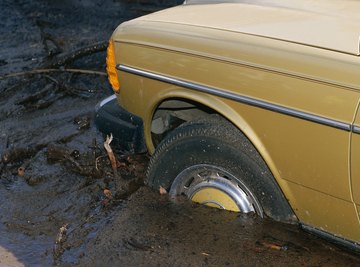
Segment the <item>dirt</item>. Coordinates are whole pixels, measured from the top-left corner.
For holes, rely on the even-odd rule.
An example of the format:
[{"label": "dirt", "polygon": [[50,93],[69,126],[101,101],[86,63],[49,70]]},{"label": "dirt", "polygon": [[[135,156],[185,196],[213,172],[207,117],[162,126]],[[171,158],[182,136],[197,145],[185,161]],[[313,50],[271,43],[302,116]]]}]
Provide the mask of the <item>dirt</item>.
[{"label": "dirt", "polygon": [[[93,122],[94,107],[98,101],[111,94],[105,71],[105,45],[112,32],[119,23],[142,14],[175,4],[176,1],[141,1],[135,3],[130,1],[92,0],[75,1],[5,0],[0,2],[0,156],[0,266],[250,266],[351,266],[360,264],[360,258],[355,254],[301,230],[297,225],[286,225],[260,218],[252,214],[237,214],[200,206],[182,199],[172,200],[144,186],[145,172],[149,156],[117,153],[117,176],[113,171],[103,144],[104,138],[96,129]],[[36,74],[29,72],[36,69],[48,70]],[[68,72],[67,69],[77,69],[83,72]]]}]

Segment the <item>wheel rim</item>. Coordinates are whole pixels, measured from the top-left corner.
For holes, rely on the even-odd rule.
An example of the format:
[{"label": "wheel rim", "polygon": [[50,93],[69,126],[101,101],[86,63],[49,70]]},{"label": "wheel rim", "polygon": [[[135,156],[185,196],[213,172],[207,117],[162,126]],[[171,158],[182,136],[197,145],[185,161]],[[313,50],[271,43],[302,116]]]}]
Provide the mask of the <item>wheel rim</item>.
[{"label": "wheel rim", "polygon": [[234,176],[221,168],[212,165],[204,164],[196,165],[187,168],[177,175],[171,187],[169,192],[171,196],[184,195],[195,202],[209,206],[232,211],[248,213],[249,212],[255,212],[262,217],[262,209],[249,189]]}]

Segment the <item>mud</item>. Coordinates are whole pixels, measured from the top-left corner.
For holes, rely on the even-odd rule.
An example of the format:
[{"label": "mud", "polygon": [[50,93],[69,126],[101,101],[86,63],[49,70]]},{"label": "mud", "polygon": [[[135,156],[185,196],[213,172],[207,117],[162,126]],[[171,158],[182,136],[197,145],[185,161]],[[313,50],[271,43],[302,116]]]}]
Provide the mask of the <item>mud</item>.
[{"label": "mud", "polygon": [[[250,266],[352,266],[360,264],[358,255],[344,250],[317,237],[301,231],[298,226],[281,224],[249,214],[245,215],[221,211],[200,206],[182,199],[172,200],[142,185],[149,155],[135,155],[117,154],[117,175],[115,175],[103,145],[104,137],[96,131],[93,122],[94,107],[98,101],[111,93],[106,76],[102,75],[105,69],[105,58],[104,45],[114,29],[121,21],[177,3],[169,1],[132,1],[91,0],[75,1],[5,0],[0,2],[0,163],[0,266]],[[83,70],[69,73],[67,69]],[[34,73],[35,69],[48,70]]]}]

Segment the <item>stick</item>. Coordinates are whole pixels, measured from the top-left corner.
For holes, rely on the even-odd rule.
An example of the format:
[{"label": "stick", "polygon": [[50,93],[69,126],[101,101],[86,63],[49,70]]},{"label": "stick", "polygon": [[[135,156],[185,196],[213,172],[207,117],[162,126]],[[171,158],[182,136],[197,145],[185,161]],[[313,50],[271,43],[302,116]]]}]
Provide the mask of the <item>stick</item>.
[{"label": "stick", "polygon": [[51,62],[47,63],[44,65],[46,68],[63,66],[64,65],[68,63],[72,62],[77,59],[88,55],[106,50],[106,49],[108,45],[108,41],[103,41],[84,47],[82,47],[78,49],[65,53],[60,54],[55,57],[54,58]]},{"label": "stick", "polygon": [[32,70],[23,72],[13,73],[2,76],[0,76],[0,80],[7,79],[5,78],[10,78],[14,77],[32,75],[37,74],[41,74],[55,72],[68,72],[72,73],[91,74],[105,76],[107,76],[107,73],[99,71],[88,70],[78,69],[34,69],[36,70]]},{"label": "stick", "polygon": [[111,147],[110,146],[111,141],[112,143],[113,138],[112,134],[109,134],[111,135],[106,137],[106,141],[104,143],[105,150],[106,150],[111,163],[112,168],[114,173],[114,176],[117,177],[117,161],[113,151]]}]

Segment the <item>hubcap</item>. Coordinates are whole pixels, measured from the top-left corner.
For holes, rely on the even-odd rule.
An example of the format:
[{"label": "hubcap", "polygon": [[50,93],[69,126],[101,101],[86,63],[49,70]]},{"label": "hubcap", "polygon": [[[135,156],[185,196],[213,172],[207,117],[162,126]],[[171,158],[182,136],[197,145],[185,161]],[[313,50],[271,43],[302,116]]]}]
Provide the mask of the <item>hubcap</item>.
[{"label": "hubcap", "polygon": [[216,166],[204,164],[195,165],[185,169],[176,177],[171,187],[169,192],[171,196],[184,195],[193,201],[202,204],[212,207],[238,212],[242,212],[246,213],[251,212],[255,212],[262,217],[262,209],[248,188],[234,176],[228,172]]}]

